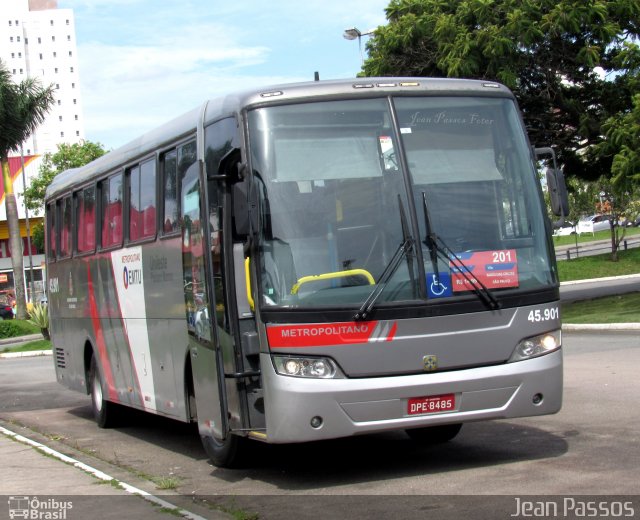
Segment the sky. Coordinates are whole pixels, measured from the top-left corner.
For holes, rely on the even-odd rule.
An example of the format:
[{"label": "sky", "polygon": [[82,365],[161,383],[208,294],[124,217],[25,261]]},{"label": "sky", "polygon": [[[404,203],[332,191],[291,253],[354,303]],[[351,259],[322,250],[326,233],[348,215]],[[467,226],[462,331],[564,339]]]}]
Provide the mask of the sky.
[{"label": "sky", "polygon": [[[320,79],[354,78],[362,66],[358,40],[350,41],[342,37],[344,29],[356,27],[363,33],[385,23],[385,10],[390,0],[240,0],[235,2],[215,0],[58,0],[58,8],[71,8],[74,12],[78,50],[81,93],[85,123],[85,139],[103,144],[107,150],[117,148],[147,131],[198,106],[204,101],[233,91],[290,82],[313,80],[315,71],[319,71]],[[362,36],[363,53],[368,36]]]}]

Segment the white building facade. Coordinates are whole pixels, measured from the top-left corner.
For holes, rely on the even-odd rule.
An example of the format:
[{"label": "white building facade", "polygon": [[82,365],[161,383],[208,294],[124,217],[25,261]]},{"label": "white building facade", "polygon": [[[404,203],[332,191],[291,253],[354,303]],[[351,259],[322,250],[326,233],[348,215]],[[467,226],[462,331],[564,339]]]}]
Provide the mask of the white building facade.
[{"label": "white building facade", "polygon": [[84,126],[79,82],[78,61],[74,18],[72,9],[57,9],[55,0],[5,0],[0,5],[0,57],[17,83],[28,77],[38,78],[43,86],[55,85],[55,105],[49,113],[46,120],[24,144],[24,155],[41,155],[47,152],[55,152],[57,143],[74,143],[84,139]]},{"label": "white building facade", "polygon": [[[44,153],[56,153],[58,143],[78,143],[84,139],[84,126],[80,88],[74,16],[72,9],[57,9],[57,0],[0,0],[0,58],[16,84],[29,77],[38,79],[43,87],[53,85],[55,101],[45,120],[30,138],[23,143],[22,158],[19,150],[10,158],[11,174],[17,200],[24,254],[25,278],[31,295],[31,279],[35,276],[36,281],[33,285],[33,300],[37,301],[44,277],[44,256],[31,247],[31,257],[28,248],[26,214],[22,196],[24,188],[37,173]],[[4,186],[0,186],[0,291],[13,289],[12,263],[10,256],[4,194]],[[42,221],[42,213],[29,212],[30,226]]]}]

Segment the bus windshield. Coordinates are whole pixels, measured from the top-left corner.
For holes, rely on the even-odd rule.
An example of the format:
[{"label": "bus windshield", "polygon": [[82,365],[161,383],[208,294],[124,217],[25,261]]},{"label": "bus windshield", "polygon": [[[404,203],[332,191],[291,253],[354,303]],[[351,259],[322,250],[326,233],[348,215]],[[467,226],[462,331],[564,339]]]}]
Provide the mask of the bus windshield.
[{"label": "bus windshield", "polygon": [[[260,302],[272,308],[359,307],[382,282],[385,288],[376,297],[376,306],[402,302],[435,303],[451,299],[468,297],[478,283],[496,295],[545,288],[557,283],[546,235],[539,187],[525,136],[514,102],[510,98],[457,97],[408,97],[331,101],[259,108],[248,113],[253,176],[261,187]],[[457,261],[469,269],[463,273]],[[434,236],[440,245],[436,254]]]}]

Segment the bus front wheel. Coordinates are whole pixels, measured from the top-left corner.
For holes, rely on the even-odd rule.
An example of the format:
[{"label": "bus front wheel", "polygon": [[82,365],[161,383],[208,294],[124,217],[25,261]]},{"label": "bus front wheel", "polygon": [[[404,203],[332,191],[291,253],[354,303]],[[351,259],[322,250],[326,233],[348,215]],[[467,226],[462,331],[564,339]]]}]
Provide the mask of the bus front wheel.
[{"label": "bus front wheel", "polygon": [[244,437],[240,437],[236,435],[228,434],[225,440],[221,440],[217,439],[211,435],[200,435],[204,449],[213,464],[218,467],[227,468],[236,468],[242,466],[245,458],[248,441]]},{"label": "bus front wheel", "polygon": [[91,359],[89,374],[89,381],[93,415],[95,420],[99,427],[104,428],[109,428],[114,426],[117,421],[117,405],[105,399],[105,386],[101,372],[96,362],[95,355]]},{"label": "bus front wheel", "polygon": [[407,435],[413,440],[419,442],[429,444],[437,444],[447,442],[451,440],[460,432],[462,426],[461,422],[456,424],[451,424],[411,429],[406,430]]}]

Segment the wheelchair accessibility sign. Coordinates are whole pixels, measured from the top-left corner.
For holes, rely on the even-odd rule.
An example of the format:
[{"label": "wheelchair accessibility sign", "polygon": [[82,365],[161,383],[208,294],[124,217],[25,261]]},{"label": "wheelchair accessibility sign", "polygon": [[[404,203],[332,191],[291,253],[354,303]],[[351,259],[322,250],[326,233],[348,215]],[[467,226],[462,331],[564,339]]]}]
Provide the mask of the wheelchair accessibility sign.
[{"label": "wheelchair accessibility sign", "polygon": [[452,296],[453,292],[452,287],[451,273],[447,272],[432,273],[427,272],[427,293],[429,298],[440,298]]}]

